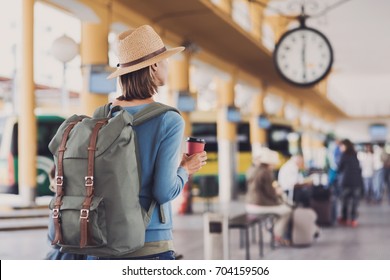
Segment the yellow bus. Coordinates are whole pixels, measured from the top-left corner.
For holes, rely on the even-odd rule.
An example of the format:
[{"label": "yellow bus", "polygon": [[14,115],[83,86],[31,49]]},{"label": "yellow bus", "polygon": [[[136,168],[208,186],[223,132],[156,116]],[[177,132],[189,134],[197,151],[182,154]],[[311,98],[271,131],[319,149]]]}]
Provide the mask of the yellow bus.
[{"label": "yellow bus", "polygon": [[[192,125],[192,133],[195,137],[204,138],[206,142],[205,150],[207,151],[208,159],[207,165],[194,175],[193,180],[195,194],[199,194],[199,196],[204,197],[217,196],[218,192],[218,154],[217,131],[217,126],[215,122],[194,122]],[[236,190],[243,193],[246,189],[245,182],[245,174],[251,163],[251,148],[249,136],[249,123],[241,123],[237,125],[237,138],[238,142],[237,147],[237,154],[236,161],[237,167]]]},{"label": "yellow bus", "polygon": [[[192,188],[194,196],[207,197],[218,196],[218,153],[217,130],[217,125],[215,121],[209,121],[215,119],[210,117],[208,121],[204,116],[202,118],[192,119],[192,136],[200,138],[204,138],[206,142],[205,150],[207,151],[208,159],[208,163],[199,172],[194,175]],[[235,186],[235,191],[239,193],[246,193],[246,184],[245,175],[252,162],[250,135],[250,127],[248,121],[244,121],[237,124],[237,147],[236,145],[237,154],[236,158],[237,170]],[[288,136],[293,130],[290,125],[281,123],[272,123],[267,129],[267,146],[280,154],[281,162],[290,154],[290,145],[288,140]]]}]

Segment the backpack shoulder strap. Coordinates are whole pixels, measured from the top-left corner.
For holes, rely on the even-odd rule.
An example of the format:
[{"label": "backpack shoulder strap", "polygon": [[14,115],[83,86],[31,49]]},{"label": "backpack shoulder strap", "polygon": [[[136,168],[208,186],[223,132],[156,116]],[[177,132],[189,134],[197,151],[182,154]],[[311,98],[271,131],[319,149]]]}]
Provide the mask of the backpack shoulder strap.
[{"label": "backpack shoulder strap", "polygon": [[[139,125],[151,119],[164,113],[169,111],[173,111],[179,114],[181,113],[175,108],[161,103],[155,102],[153,102],[145,107],[145,108],[133,115],[134,118],[133,125]],[[154,209],[157,205],[157,201],[153,200],[148,211],[147,210],[146,220],[146,224],[148,224],[151,218]],[[162,205],[159,206],[160,221],[164,224],[166,221],[164,210]]]},{"label": "backpack shoulder strap", "polygon": [[110,107],[112,103],[108,103],[104,105],[99,107],[95,110],[93,114],[93,118],[104,118],[108,117],[110,111]]},{"label": "backpack shoulder strap", "polygon": [[172,111],[177,112],[179,115],[180,113],[176,108],[157,102],[153,102],[145,107],[145,108],[133,115],[134,119],[133,125],[139,125],[151,119],[168,111]]}]

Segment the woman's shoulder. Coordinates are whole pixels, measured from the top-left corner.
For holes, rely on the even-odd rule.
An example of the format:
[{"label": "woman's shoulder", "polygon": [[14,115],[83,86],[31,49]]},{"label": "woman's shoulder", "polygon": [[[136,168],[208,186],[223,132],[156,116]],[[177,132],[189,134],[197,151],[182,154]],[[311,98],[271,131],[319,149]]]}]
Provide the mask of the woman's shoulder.
[{"label": "woman's shoulder", "polygon": [[184,120],[180,114],[180,113],[172,110],[170,111],[165,112],[163,118],[165,123],[169,125],[184,125]]}]

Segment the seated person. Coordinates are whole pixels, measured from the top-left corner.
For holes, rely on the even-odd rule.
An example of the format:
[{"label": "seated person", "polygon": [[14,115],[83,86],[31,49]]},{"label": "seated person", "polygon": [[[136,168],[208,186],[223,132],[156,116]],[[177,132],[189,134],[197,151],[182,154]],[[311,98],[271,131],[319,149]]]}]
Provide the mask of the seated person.
[{"label": "seated person", "polygon": [[248,171],[247,176],[247,183],[248,189],[246,195],[246,212],[252,214],[263,214],[268,213],[275,214],[279,216],[274,228],[275,240],[284,245],[288,245],[289,243],[287,235],[288,225],[292,211],[290,206],[285,203],[283,197],[283,191],[279,188],[274,180],[273,170],[272,166],[278,164],[278,157],[277,153],[266,148],[263,148],[258,156],[254,156],[253,164]]},{"label": "seated person", "polygon": [[292,156],[287,162],[282,165],[279,171],[278,176],[278,182],[283,191],[287,194],[288,200],[290,204],[296,203],[297,204],[301,204],[308,208],[310,196],[310,190],[312,185],[312,181],[308,178],[304,178],[302,172],[304,165],[303,156],[299,154]]}]

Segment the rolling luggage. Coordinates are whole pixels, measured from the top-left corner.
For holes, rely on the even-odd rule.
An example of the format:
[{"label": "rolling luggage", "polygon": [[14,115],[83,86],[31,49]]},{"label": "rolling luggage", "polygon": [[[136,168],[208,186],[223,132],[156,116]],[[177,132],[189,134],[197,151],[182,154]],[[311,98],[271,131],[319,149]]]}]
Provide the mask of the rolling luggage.
[{"label": "rolling luggage", "polygon": [[312,191],[312,195],[310,203],[311,208],[316,212],[317,216],[317,225],[324,226],[330,226],[333,224],[332,209],[332,199],[331,190],[321,185],[319,186],[314,186]]},{"label": "rolling luggage", "polygon": [[317,215],[315,211],[310,208],[298,207],[293,210],[292,216],[291,239],[293,246],[304,247],[311,246],[315,238],[318,234],[318,228],[316,224]]}]

